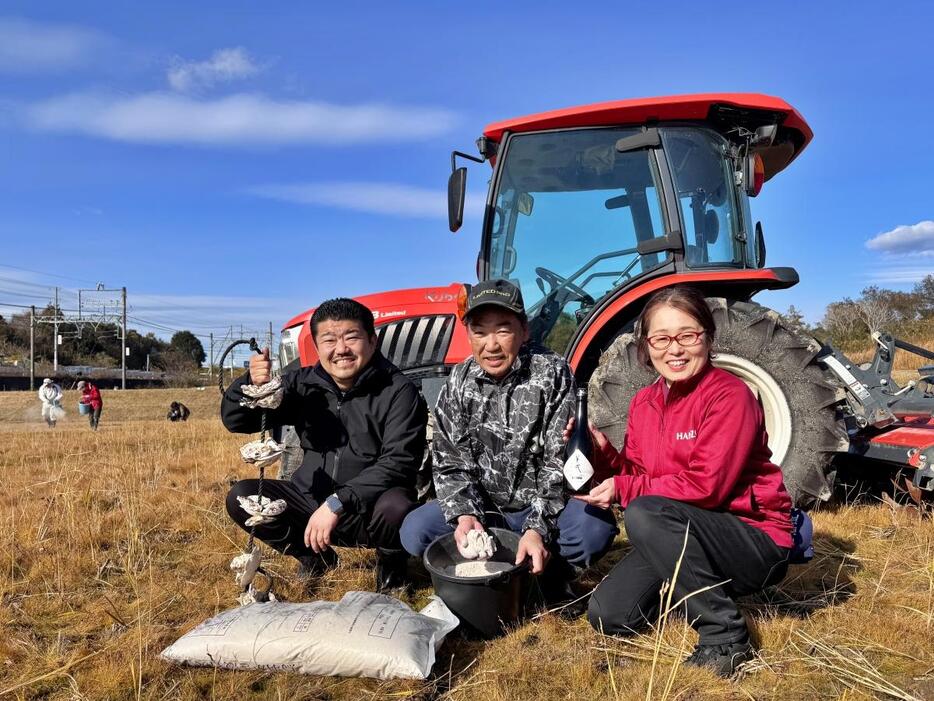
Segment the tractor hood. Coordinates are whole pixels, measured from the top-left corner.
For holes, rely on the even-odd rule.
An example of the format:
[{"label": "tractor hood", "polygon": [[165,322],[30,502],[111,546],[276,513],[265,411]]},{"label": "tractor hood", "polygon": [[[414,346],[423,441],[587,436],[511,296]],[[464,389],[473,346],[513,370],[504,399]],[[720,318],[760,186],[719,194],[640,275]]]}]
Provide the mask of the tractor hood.
[{"label": "tractor hood", "polygon": [[[461,326],[457,322],[458,296],[463,286],[460,282],[446,286],[405,289],[354,297],[373,313],[375,327],[382,354],[403,370],[416,370],[456,364],[469,355],[469,345],[463,332],[454,333]],[[282,328],[282,344],[289,347],[284,351],[280,347],[280,361],[283,368],[296,359],[303,366],[311,366],[319,360],[311,334],[309,321],[316,308],[311,308],[288,321]]]},{"label": "tractor hood", "polygon": [[[427,313],[456,313],[457,297],[463,283],[453,283],[447,286],[403,289],[360,296],[353,298],[373,311],[375,321],[378,326],[383,320],[421,316]],[[313,307],[294,317],[282,326],[284,330],[308,322],[317,307]]]}]

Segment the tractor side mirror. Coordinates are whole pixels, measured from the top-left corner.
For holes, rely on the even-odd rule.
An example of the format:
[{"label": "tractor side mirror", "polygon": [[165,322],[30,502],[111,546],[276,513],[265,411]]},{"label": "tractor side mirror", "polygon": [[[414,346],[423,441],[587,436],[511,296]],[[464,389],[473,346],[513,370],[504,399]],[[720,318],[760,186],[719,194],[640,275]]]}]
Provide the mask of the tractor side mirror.
[{"label": "tractor side mirror", "polygon": [[516,208],[518,213],[527,216],[531,216],[534,204],[534,199],[532,195],[528,193],[519,193],[516,202]]},{"label": "tractor side mirror", "polygon": [[766,245],[764,239],[761,221],[757,221],[755,227],[755,243],[757,254],[757,264],[760,268],[765,266],[766,256]]},{"label": "tractor side mirror", "polygon": [[448,208],[449,228],[451,232],[457,232],[463,223],[463,218],[466,193],[466,187],[467,171],[466,167],[459,167],[452,172],[448,182]]}]

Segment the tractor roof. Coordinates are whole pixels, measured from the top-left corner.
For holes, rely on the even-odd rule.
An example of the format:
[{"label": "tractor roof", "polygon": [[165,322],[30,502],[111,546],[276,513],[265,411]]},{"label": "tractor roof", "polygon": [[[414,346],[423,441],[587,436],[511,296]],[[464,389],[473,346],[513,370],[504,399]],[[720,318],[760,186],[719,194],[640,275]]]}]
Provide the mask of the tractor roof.
[{"label": "tractor roof", "polygon": [[779,135],[774,145],[762,152],[767,180],[789,164],[805,147],[814,135],[801,115],[783,99],[765,95],[749,93],[714,93],[703,94],[635,99],[599,103],[550,111],[493,123],[484,128],[484,135],[494,141],[500,142],[505,132],[525,132],[567,128],[636,125],[654,122],[677,121],[702,121],[710,123],[712,127],[726,129],[740,125],[751,129],[766,124],[780,124]]}]

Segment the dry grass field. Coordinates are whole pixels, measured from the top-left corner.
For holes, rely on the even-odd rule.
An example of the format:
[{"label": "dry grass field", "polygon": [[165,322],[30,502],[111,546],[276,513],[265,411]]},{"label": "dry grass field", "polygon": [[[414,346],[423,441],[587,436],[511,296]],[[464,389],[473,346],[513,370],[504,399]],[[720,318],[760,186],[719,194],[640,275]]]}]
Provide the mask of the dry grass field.
[{"label": "dry grass field", "polygon": [[[930,360],[904,350],[898,349],[895,355],[893,366],[893,378],[902,385],[911,379],[917,379],[918,375],[917,371],[920,367],[933,364]],[[871,362],[876,351],[875,347],[869,346],[858,349],[841,349],[853,362],[858,364]],[[934,329],[930,329],[927,334],[919,335],[903,339],[910,343],[925,349],[934,351]]]},{"label": "dry grass field", "polygon": [[[201,621],[235,604],[235,590],[227,564],[245,543],[245,535],[228,522],[221,503],[231,480],[254,474],[236,455],[244,437],[227,434],[216,419],[217,391],[209,390],[107,391],[100,432],[92,433],[76,410],[74,392],[66,396],[67,419],[54,431],[40,423],[33,393],[0,393],[0,471],[4,485],[0,524],[0,697],[18,699],[459,699],[509,701],[524,699],[934,699],[934,523],[917,512],[858,499],[815,513],[817,557],[807,565],[793,567],[783,584],[743,604],[761,646],[761,656],[742,679],[730,682],[678,664],[695,640],[682,618],[671,618],[660,632],[623,641],[599,636],[584,620],[564,621],[552,613],[523,624],[501,639],[485,643],[463,641],[454,634],[441,648],[433,677],[426,682],[347,679],[173,667],[159,660],[158,652]],[[341,565],[321,580],[314,597],[337,600],[348,590],[373,588],[372,552],[341,550]],[[286,600],[308,600],[289,560],[276,556],[268,563],[278,576],[278,591]],[[184,401],[195,414],[187,424],[169,424],[163,417],[172,398]],[[628,547],[623,536],[588,582],[593,585]],[[431,591],[424,573],[407,603],[421,605]]]}]

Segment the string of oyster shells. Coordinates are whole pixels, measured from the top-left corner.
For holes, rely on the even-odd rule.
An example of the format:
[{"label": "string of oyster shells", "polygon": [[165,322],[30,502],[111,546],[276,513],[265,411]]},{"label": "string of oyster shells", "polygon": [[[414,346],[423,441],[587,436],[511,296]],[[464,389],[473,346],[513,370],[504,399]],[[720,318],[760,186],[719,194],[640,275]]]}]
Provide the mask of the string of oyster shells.
[{"label": "string of oyster shells", "polygon": [[258,525],[272,522],[279,515],[284,512],[286,505],[286,501],[282,499],[271,500],[267,497],[260,498],[257,494],[247,496],[238,496],[237,499],[240,505],[251,516],[245,523],[246,526]]},{"label": "string of oyster shells", "polygon": [[240,401],[240,405],[252,409],[260,408],[263,409],[275,409],[279,407],[284,394],[282,384],[281,377],[276,377],[268,382],[261,385],[248,384],[240,386],[241,391],[244,396]]},{"label": "string of oyster shells", "polygon": [[241,458],[244,462],[255,465],[258,467],[265,467],[274,464],[285,451],[285,446],[278,443],[272,438],[268,438],[264,440],[255,440],[245,444],[240,449]]}]

